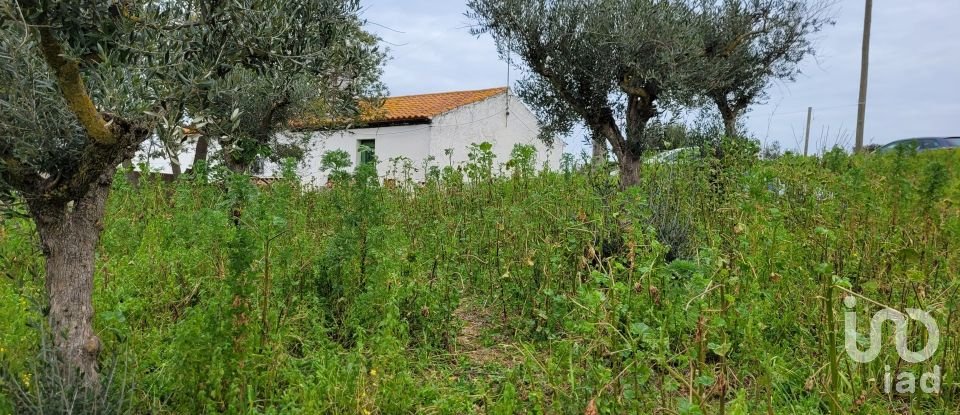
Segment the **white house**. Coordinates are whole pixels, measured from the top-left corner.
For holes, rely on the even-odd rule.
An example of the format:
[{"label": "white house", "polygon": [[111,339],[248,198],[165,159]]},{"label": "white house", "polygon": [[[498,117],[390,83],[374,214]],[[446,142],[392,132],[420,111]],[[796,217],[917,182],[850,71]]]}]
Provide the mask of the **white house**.
[{"label": "white house", "polygon": [[[342,150],[351,155],[353,167],[359,165],[367,156],[361,152],[361,146],[372,148],[378,160],[377,173],[386,179],[394,169],[391,160],[401,157],[409,159],[411,178],[419,182],[425,178],[424,165],[443,167],[448,165],[459,166],[468,161],[468,151],[472,143],[490,142],[495,156],[495,164],[506,163],[510,158],[510,154],[516,144],[527,144],[536,147],[537,167],[547,166],[551,169],[558,169],[565,144],[558,139],[551,148],[538,139],[539,131],[538,122],[530,110],[505,87],[480,90],[447,92],[385,98],[382,107],[364,116],[362,126],[345,130],[333,131],[301,121],[291,121],[291,127],[312,135],[306,157],[300,165],[298,172],[304,182],[319,185],[326,183],[326,174],[320,170],[320,160],[325,151]],[[268,162],[260,175],[266,177],[279,176],[279,167]],[[186,165],[193,159],[192,154],[183,154],[179,159]],[[152,162],[152,167],[168,171],[168,165]]]},{"label": "white house", "polygon": [[[415,170],[412,174],[414,180],[421,181],[424,177],[424,164],[432,157],[430,164],[442,167],[451,164],[457,166],[467,162],[469,147],[472,143],[489,142],[496,157],[495,163],[506,163],[510,158],[510,154],[516,144],[532,144],[537,150],[537,166],[558,169],[563,151],[563,143],[558,141],[551,149],[538,139],[539,130],[537,120],[528,108],[506,88],[448,92],[385,98],[382,108],[364,118],[364,126],[336,132],[315,131],[311,146],[299,172],[304,181],[322,184],[327,179],[320,170],[320,158],[328,150],[342,150],[351,155],[354,167],[362,162],[361,145],[371,147],[379,160],[377,170],[382,177],[387,177],[394,168],[393,158],[404,157]],[[274,174],[275,170],[268,165],[264,175]]]}]

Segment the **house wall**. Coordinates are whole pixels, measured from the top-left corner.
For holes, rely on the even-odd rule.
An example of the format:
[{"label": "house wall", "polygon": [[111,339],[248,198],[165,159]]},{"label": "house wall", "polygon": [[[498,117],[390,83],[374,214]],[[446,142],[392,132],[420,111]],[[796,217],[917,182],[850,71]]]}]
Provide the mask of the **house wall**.
[{"label": "house wall", "polygon": [[[371,139],[375,140],[375,153],[378,159],[377,171],[382,177],[392,170],[391,159],[403,156],[409,158],[415,167],[420,168],[429,151],[430,124],[421,124],[387,127],[354,129],[330,133],[314,132],[307,155],[297,170],[304,183],[322,186],[327,182],[327,172],[321,171],[320,162],[324,153],[335,150],[342,150],[350,154],[352,167],[359,165],[359,141]],[[280,175],[279,167],[268,162],[263,175],[269,177]],[[422,171],[419,176],[415,176],[414,180],[422,180]]]},{"label": "house wall", "polygon": [[[425,162],[432,157],[429,164],[441,167],[449,165],[461,166],[469,161],[468,154],[470,144],[487,141],[493,144],[494,162],[498,169],[510,159],[510,154],[515,144],[520,143],[533,145],[537,150],[537,168],[543,167],[544,163],[551,169],[558,170],[564,147],[559,141],[550,149],[538,139],[538,126],[536,118],[516,96],[504,94],[450,111],[435,118],[432,124],[424,124],[356,129],[334,132],[313,132],[307,155],[298,168],[298,172],[304,183],[321,186],[327,182],[327,173],[320,170],[320,161],[325,151],[342,150],[349,154],[354,168],[359,162],[359,141],[370,139],[375,140],[378,160],[377,170],[381,177],[403,179],[405,175],[402,166],[390,160],[401,156],[408,158],[412,168],[411,179],[421,182],[425,176]],[[192,165],[194,146],[193,142],[186,144],[179,158],[184,171]],[[152,158],[149,163],[154,171],[171,172],[169,162],[162,158]],[[264,166],[263,177],[275,177],[280,175],[280,166],[267,162]],[[452,149],[452,156],[446,156],[445,149]],[[141,161],[146,152],[137,153]],[[211,143],[211,155],[215,149],[215,143]],[[509,99],[509,116],[506,111]]]},{"label": "house wall", "polygon": [[[143,163],[147,163],[151,172],[172,173],[172,164],[163,154],[163,146],[153,138],[142,143],[131,161],[137,166],[136,169],[139,170],[139,164]],[[181,170],[185,171],[193,165],[196,145],[196,139],[189,139],[183,144],[182,149],[177,158],[181,166]],[[211,155],[218,150],[218,145],[214,140],[209,145],[209,151]],[[148,155],[154,155],[149,158]]]},{"label": "house wall", "polygon": [[[359,141],[370,139],[375,140],[378,160],[377,171],[381,177],[403,179],[409,172],[411,180],[422,181],[425,177],[425,169],[431,165],[443,167],[448,165],[461,166],[469,161],[468,154],[470,144],[487,141],[492,143],[497,169],[508,161],[514,145],[518,143],[533,145],[537,150],[537,166],[539,170],[545,162],[550,169],[558,170],[563,150],[563,142],[558,142],[550,149],[538,139],[537,118],[514,96],[509,96],[509,117],[507,113],[507,95],[500,95],[480,102],[461,107],[435,118],[432,124],[353,129],[334,133],[315,133],[307,156],[298,171],[304,182],[320,186],[326,183],[327,175],[320,170],[320,159],[325,152],[333,150],[343,150],[350,154],[353,167],[359,163]],[[267,165],[264,176],[279,176],[279,167]],[[405,156],[412,170],[404,171],[403,163],[392,159]],[[445,149],[453,149],[452,155],[447,157]]]},{"label": "house wall", "polygon": [[[558,141],[551,149],[538,139],[539,132],[537,119],[518,98],[512,95],[503,94],[453,110],[434,119],[430,145],[430,154],[435,157],[439,165],[444,166],[452,161],[452,165],[461,165],[469,161],[468,155],[470,143],[491,142],[495,156],[495,165],[501,165],[510,160],[510,154],[515,144],[532,144],[537,150],[537,165],[539,169],[545,161],[549,168],[554,170],[559,169],[560,161],[563,151],[563,143]],[[453,149],[452,158],[445,155],[445,149]]]}]

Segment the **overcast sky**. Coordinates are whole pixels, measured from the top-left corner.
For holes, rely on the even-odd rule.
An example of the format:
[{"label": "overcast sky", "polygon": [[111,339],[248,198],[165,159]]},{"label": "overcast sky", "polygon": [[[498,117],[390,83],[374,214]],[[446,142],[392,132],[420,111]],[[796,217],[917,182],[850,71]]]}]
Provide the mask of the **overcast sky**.
[{"label": "overcast sky", "polygon": [[[883,143],[912,136],[960,135],[960,0],[877,0],[874,5],[872,31],[870,71],[865,137],[867,143]],[[390,49],[391,60],[386,65],[384,79],[392,95],[399,95],[495,87],[507,84],[507,64],[500,61],[491,37],[470,35],[465,0],[363,0],[364,16],[369,21],[368,28],[379,35]],[[856,122],[864,0],[838,0],[835,6],[836,25],[827,28],[817,36],[818,56],[803,63],[803,73],[796,83],[773,85],[768,103],[753,108],[747,119],[747,129],[765,144],[777,140],[785,149],[799,148],[802,140],[807,106],[814,108],[811,148],[840,144],[852,146]],[[578,151],[583,147],[579,137],[572,137],[567,150]]]}]

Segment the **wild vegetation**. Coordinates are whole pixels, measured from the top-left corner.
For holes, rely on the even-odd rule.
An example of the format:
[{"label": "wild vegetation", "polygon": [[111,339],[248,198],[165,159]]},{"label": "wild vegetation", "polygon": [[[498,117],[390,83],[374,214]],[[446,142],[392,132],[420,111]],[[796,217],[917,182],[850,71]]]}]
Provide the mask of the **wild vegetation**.
[{"label": "wild vegetation", "polygon": [[[375,107],[382,89],[378,76],[385,57],[375,37],[364,31],[359,0],[173,1],[28,0],[0,3],[0,167],[0,202],[24,204],[36,228],[45,258],[47,320],[54,334],[50,339],[64,366],[60,372],[67,381],[95,394],[100,388],[99,357],[103,345],[93,326],[96,254],[103,227],[106,204],[118,166],[125,165],[132,180],[131,157],[149,139],[169,159],[173,177],[185,173],[177,157],[190,138],[196,140],[196,156],[190,174],[206,177],[210,165],[223,165],[242,176],[266,159],[302,158],[307,135],[292,132],[297,117],[350,125],[364,108]],[[686,110],[708,99],[716,104],[729,138],[734,136],[737,117],[758,100],[773,79],[789,79],[798,73],[797,63],[813,51],[808,38],[830,21],[819,4],[793,0],[657,1],[645,0],[580,2],[474,1],[468,3],[479,33],[490,33],[507,59],[516,51],[531,72],[521,84],[521,96],[538,110],[546,141],[582,122],[591,130],[599,164],[609,142],[619,165],[619,184],[623,189],[639,185],[641,158],[645,152],[663,149],[664,109]],[[725,163],[719,140],[714,139],[713,185],[718,186],[718,164]],[[235,220],[239,222],[242,199],[234,202]],[[211,139],[216,141],[215,157],[210,158]]]},{"label": "wild vegetation", "polygon": [[[119,177],[108,199],[97,257],[94,326],[105,347],[101,360],[102,387],[95,396],[70,391],[59,379],[45,326],[44,258],[33,222],[16,209],[0,225],[0,356],[3,391],[0,413],[96,412],[101,413],[586,413],[745,414],[768,413],[956,413],[960,408],[957,308],[960,228],[960,152],[850,156],[835,150],[815,159],[789,155],[760,161],[752,143],[728,141],[719,179],[702,159],[647,165],[638,186],[622,193],[608,167],[567,161],[561,171],[535,173],[529,151],[519,147],[513,160],[493,160],[486,145],[475,145],[471,162],[461,170],[438,165],[423,186],[397,177],[396,186],[381,186],[368,164],[351,174],[334,154],[327,161],[339,178],[332,189],[305,190],[292,175],[263,188],[224,168],[210,180],[186,174],[172,184],[148,181],[135,188]],[[856,295],[861,333],[867,333],[867,317],[881,306],[930,310],[942,330],[939,348],[930,360],[915,365],[900,361],[888,332],[879,359],[858,365],[843,352],[843,297]],[[926,373],[938,365],[943,376],[939,394],[884,392],[885,367],[894,372]],[[925,337],[915,323],[910,348],[920,349]]]},{"label": "wild vegetation", "polygon": [[[510,160],[494,160],[490,143],[472,145],[466,166],[422,166],[428,180],[416,184],[402,159],[387,173],[366,164],[353,169],[346,153],[327,153],[321,163],[332,179],[332,189],[306,189],[292,173],[301,150],[287,123],[301,114],[348,124],[383,91],[378,78],[385,55],[363,27],[358,0],[110,1],[23,0],[0,3],[0,331],[0,413],[383,413],[661,413],[673,414],[834,413],[956,413],[959,409],[957,308],[960,178],[957,152],[849,156],[839,149],[815,158],[759,153],[756,143],[738,137],[737,120],[775,80],[791,80],[801,59],[814,52],[808,39],[831,21],[821,3],[790,0],[650,1],[469,1],[477,32],[492,35],[504,57],[519,56],[529,77],[521,82],[520,96],[538,112],[547,141],[583,122],[598,150],[613,149],[616,167],[601,150],[589,163],[567,159],[560,171],[538,171],[533,148],[518,145]],[[867,316],[880,308],[929,311],[941,333],[932,357],[909,365],[892,339],[909,338],[906,348],[916,350],[934,338],[916,325],[887,337],[866,338]],[[170,183],[132,174],[131,155],[146,139],[158,141],[177,178]],[[716,106],[726,134],[692,132],[666,116],[700,106]],[[248,173],[262,159],[288,162],[284,179],[266,186],[252,182]],[[679,161],[644,162],[651,152],[680,145],[700,148]],[[194,137],[198,163],[184,171],[174,156]],[[870,345],[879,357],[859,363],[844,352]]]},{"label": "wild vegetation", "polygon": [[[637,185],[643,154],[670,147],[660,139],[663,127],[676,114],[700,107],[713,106],[728,137],[737,136],[739,119],[751,106],[765,99],[768,87],[775,81],[792,81],[800,72],[799,62],[815,53],[811,37],[832,22],[830,3],[817,0],[591,0],[469,0],[469,16],[475,20],[474,34],[491,34],[503,59],[511,63],[514,55],[518,56],[517,66],[525,75],[518,84],[520,97],[539,113],[544,139],[571,132],[576,125],[584,125],[591,134],[595,159],[605,160],[608,144],[619,163],[622,187]],[[714,151],[722,158],[720,140],[713,139]]]},{"label": "wild vegetation", "polygon": [[[255,158],[290,152],[290,143],[280,143],[277,132],[293,114],[315,105],[334,118],[356,113],[358,98],[376,95],[382,55],[374,39],[360,28],[358,0],[259,1],[245,0],[218,2],[187,0],[131,2],[127,1],[77,0],[71,1],[24,0],[0,2],[0,149],[0,204],[24,203],[41,237],[45,262],[48,321],[56,335],[51,340],[65,364],[62,374],[68,384],[81,384],[89,391],[99,390],[98,358],[102,343],[93,328],[95,251],[102,231],[105,204],[118,166],[129,162],[142,143],[152,137],[161,140],[166,154],[175,155],[185,143],[185,132],[199,133],[195,168],[203,171],[209,139],[218,139],[222,163],[238,172],[248,171]],[[170,159],[175,174],[181,170],[175,156]]]}]

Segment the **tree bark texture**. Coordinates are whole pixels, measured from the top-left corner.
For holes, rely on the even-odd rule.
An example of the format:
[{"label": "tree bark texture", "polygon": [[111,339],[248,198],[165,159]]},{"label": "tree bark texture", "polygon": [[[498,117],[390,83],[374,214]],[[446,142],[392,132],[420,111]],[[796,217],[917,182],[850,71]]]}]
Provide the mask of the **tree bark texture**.
[{"label": "tree bark texture", "polygon": [[639,185],[640,181],[639,171],[641,164],[640,156],[631,151],[625,151],[620,157],[619,162],[620,186],[624,189]]},{"label": "tree bark texture", "polygon": [[726,137],[736,137],[737,133],[736,122],[737,122],[735,114],[729,113],[731,114],[724,114],[722,115],[724,127],[724,132]]},{"label": "tree bark texture", "polygon": [[721,117],[723,123],[725,136],[731,138],[737,136],[737,120],[741,111],[737,104],[728,102],[724,96],[716,96],[712,99],[716,105]]},{"label": "tree bark texture", "polygon": [[54,345],[64,366],[61,370],[68,384],[79,384],[90,390],[99,388],[98,369],[98,358],[101,348],[101,343],[93,327],[94,308],[92,299],[94,284],[95,254],[101,232],[105,206],[116,167],[106,169],[81,199],[64,203],[48,203],[42,200],[28,201],[31,214],[37,226],[46,262],[46,286],[49,302],[48,321],[53,334]]}]

